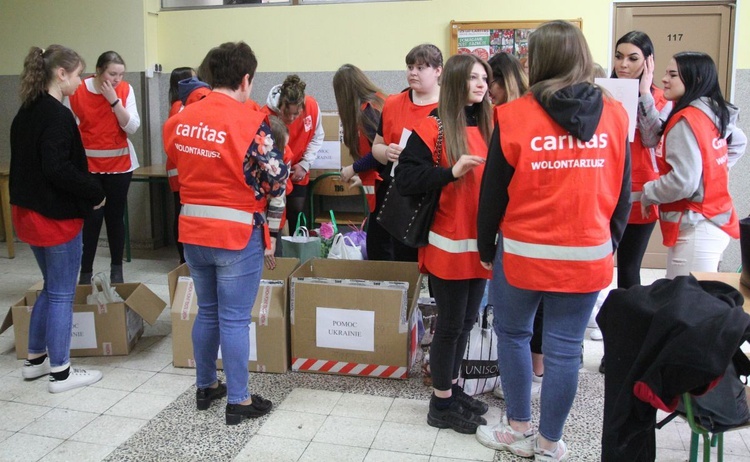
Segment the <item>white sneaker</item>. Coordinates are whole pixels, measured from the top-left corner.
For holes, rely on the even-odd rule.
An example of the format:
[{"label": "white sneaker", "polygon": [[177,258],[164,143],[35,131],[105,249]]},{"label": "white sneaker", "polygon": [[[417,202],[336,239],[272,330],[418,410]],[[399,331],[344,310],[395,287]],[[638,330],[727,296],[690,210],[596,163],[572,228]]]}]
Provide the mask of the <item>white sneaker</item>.
[{"label": "white sneaker", "polygon": [[501,422],[495,426],[483,425],[478,427],[476,433],[477,440],[483,445],[492,449],[508,451],[516,455],[523,457],[532,457],[534,454],[534,448],[536,437],[535,431],[531,428],[524,433],[518,432],[512,429],[509,424],[506,416],[504,415]]},{"label": "white sneaker", "polygon": [[48,390],[51,393],[58,393],[67,391],[75,388],[87,386],[97,382],[102,379],[102,373],[97,370],[93,370],[75,369],[71,368],[67,379],[58,381],[51,374],[49,379]]},{"label": "white sneaker", "polygon": [[599,328],[595,328],[590,334],[590,339],[595,341],[599,341],[603,340],[603,336],[601,331]]},{"label": "white sneaker", "polygon": [[41,377],[50,373],[50,367],[49,356],[40,364],[36,365],[31,364],[28,360],[25,361],[21,372],[24,379],[35,379]]},{"label": "white sneaker", "polygon": [[[536,400],[540,398],[541,391],[543,379],[543,377],[532,373],[531,396],[531,400]],[[493,395],[500,399],[504,399],[504,393],[502,387],[501,381],[498,381],[496,386],[493,390]]]},{"label": "white sneaker", "polygon": [[565,444],[562,439],[557,442],[556,448],[552,451],[543,449],[538,446],[538,439],[535,443],[534,448],[534,458],[535,462],[559,462],[567,460],[568,456],[566,444]]}]

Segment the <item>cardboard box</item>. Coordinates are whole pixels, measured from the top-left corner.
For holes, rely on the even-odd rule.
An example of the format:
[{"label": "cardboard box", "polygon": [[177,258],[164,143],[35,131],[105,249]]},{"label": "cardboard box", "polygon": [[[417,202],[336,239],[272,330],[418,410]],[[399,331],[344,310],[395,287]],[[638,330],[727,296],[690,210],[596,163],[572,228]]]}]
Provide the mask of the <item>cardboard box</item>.
[{"label": "cardboard box", "polygon": [[[289,369],[288,277],[298,266],[299,260],[295,258],[276,258],[276,269],[270,270],[264,267],[261,283],[252,311],[252,322],[250,330],[250,355],[248,359],[248,371],[283,373]],[[192,330],[198,311],[197,298],[187,265],[182,265],[168,274],[168,281],[170,290],[171,312],[173,339],[173,366],[178,367],[195,367],[192,339]],[[217,368],[222,368],[220,350]]]},{"label": "cardboard box", "polygon": [[[112,284],[124,302],[106,304],[101,310],[98,305],[86,304],[86,298],[91,292],[91,286],[77,286],[73,309],[73,326],[70,355],[74,357],[91,356],[126,355],[130,353],[143,332],[143,320],[153,325],[167,304],[143,284],[138,283]],[[31,313],[42,283],[38,283],[26,292],[25,296],[11,307],[0,329],[0,334],[12,325],[14,328],[16,355],[19,360],[27,357],[29,326]]]},{"label": "cardboard box", "polygon": [[319,151],[318,156],[311,168],[311,175],[313,178],[318,176],[322,173],[330,171],[339,171],[341,167],[351,165],[353,161],[347,147],[343,142],[343,132],[338,114],[334,113],[322,113],[322,125],[325,133],[323,145]]},{"label": "cardboard box", "polygon": [[291,297],[290,314],[292,338],[292,369],[299,371],[405,379],[416,358],[418,346],[417,320],[418,314],[417,306],[422,278],[416,263],[310,259],[291,275]]}]

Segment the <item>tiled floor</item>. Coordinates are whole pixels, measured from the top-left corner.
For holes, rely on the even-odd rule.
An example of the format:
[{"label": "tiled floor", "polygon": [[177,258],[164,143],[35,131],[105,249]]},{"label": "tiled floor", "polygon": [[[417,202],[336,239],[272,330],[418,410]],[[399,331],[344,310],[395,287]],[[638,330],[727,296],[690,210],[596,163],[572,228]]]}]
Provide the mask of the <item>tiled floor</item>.
[{"label": "tiled floor", "polygon": [[[130,356],[121,357],[73,358],[74,364],[103,370],[104,380],[90,387],[53,395],[47,392],[45,379],[27,382],[20,377],[21,361],[16,360],[12,329],[0,336],[0,461],[70,461],[143,460],[149,457],[127,458],[128,446],[150,441],[154,444],[153,460],[316,461],[397,461],[522,460],[486,449],[469,436],[430,427],[424,422],[427,406],[424,390],[414,396],[397,390],[415,384],[372,379],[347,378],[347,386],[340,386],[343,378],[291,373],[282,378],[267,376],[267,389],[275,389],[285,379],[288,391],[280,395],[273,413],[262,421],[245,423],[230,429],[220,424],[223,413],[216,405],[207,413],[175,418],[177,422],[158,424],[174,415],[175,408],[193,406],[192,389],[194,371],[171,367],[171,329],[169,313],[166,309],[153,326],[147,326],[144,336]],[[226,437],[243,442],[244,446],[228,455],[216,443],[214,456],[177,457],[155,447],[172,432],[202,424],[196,416]],[[28,246],[17,243],[16,259],[8,260],[0,249],[0,315],[3,319],[9,306],[41,277]],[[155,251],[136,251],[134,260],[125,266],[126,280],[145,283],[164,300],[168,300],[166,273],[176,266],[175,252],[172,248]],[[657,433],[658,461],[686,461],[690,429],[678,418]],[[750,462],[750,430],[725,435],[726,461]],[[583,374],[595,374],[602,352],[602,343],[586,339]],[[95,269],[104,270],[108,267],[107,249],[100,247]],[[487,420],[497,422],[501,413],[494,398],[489,398],[493,405]],[[663,271],[643,270],[644,284],[660,277]],[[589,435],[568,435],[572,438],[593,438]],[[601,408],[591,411],[594,417],[601,416]],[[579,458],[574,453],[571,460],[596,460]]]}]

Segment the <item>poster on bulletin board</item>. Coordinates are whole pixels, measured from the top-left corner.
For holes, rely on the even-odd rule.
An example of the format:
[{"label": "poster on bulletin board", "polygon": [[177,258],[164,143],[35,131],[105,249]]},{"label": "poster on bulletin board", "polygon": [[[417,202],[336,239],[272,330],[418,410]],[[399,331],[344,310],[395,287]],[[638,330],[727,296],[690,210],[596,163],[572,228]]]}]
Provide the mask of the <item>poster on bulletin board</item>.
[{"label": "poster on bulletin board", "polygon": [[[451,32],[450,55],[471,53],[485,60],[499,52],[512,54],[520,59],[528,57],[528,37],[534,30],[546,21],[451,21]],[[582,19],[575,19],[568,21],[582,29]]]}]

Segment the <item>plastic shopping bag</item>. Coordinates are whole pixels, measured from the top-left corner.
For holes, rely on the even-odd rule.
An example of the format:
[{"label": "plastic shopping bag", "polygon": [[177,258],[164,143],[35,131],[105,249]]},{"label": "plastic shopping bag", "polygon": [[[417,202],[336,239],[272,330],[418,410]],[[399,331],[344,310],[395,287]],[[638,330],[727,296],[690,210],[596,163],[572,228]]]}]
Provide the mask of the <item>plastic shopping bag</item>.
[{"label": "plastic shopping bag", "polygon": [[492,305],[486,305],[483,313],[480,312],[477,322],[471,330],[466,352],[461,365],[458,383],[468,395],[472,396],[492,391],[500,381],[497,354],[497,337],[489,317],[492,311]]},{"label": "plastic shopping bag", "polygon": [[92,277],[91,282],[92,292],[87,297],[87,304],[96,305],[101,309],[108,303],[123,302],[123,298],[116,292],[115,288],[111,286],[109,276],[103,272],[98,272]]},{"label": "plastic shopping bag", "polygon": [[363,256],[359,246],[355,245],[351,238],[340,233],[338,233],[334,238],[333,242],[329,251],[327,258],[331,259],[354,260],[362,260]]}]

